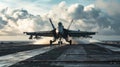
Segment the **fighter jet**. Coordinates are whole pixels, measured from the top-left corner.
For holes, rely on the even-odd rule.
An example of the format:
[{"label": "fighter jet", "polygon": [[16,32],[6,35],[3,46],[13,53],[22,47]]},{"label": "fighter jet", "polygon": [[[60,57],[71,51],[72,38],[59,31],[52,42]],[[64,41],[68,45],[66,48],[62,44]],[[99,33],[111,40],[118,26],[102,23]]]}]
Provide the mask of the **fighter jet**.
[{"label": "fighter jet", "polygon": [[[58,24],[58,32],[56,32],[56,29],[54,25],[53,24],[52,20],[50,18],[49,20],[52,26],[53,30],[49,31],[45,31],[33,32],[24,32],[24,34],[29,35],[30,35],[29,39],[34,39],[32,38],[38,39],[42,36],[51,37],[53,37],[53,40],[50,40],[50,45],[52,45],[52,43],[56,41],[57,40],[58,40],[58,44],[62,44],[62,42],[63,44],[62,39],[65,39],[66,42],[69,42],[70,46],[72,44],[72,40],[70,40],[70,37],[79,37],[88,38],[92,38],[91,34],[92,35],[95,35],[97,33],[95,32],[89,32],[83,31],[77,30],[79,31],[75,30],[69,30],[69,28],[71,24],[69,25],[68,29],[65,29],[62,23],[60,21]],[[33,36],[34,36],[34,37],[33,38]]]}]

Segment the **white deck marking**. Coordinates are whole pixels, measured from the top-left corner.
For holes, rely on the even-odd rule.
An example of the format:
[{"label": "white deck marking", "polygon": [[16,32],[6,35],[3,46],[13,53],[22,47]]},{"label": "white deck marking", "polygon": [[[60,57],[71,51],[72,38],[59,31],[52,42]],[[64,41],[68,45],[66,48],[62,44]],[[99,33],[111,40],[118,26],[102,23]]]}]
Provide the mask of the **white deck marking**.
[{"label": "white deck marking", "polygon": [[53,47],[47,46],[49,47],[45,47],[37,49],[36,49],[25,51],[20,52],[16,53],[3,56],[0,57],[0,67],[7,67],[19,62],[27,59],[40,54],[44,53],[60,46],[51,46]]},{"label": "white deck marking", "polygon": [[120,48],[107,45],[95,44],[101,47],[106,48],[108,49],[116,52],[116,51],[120,51]]}]

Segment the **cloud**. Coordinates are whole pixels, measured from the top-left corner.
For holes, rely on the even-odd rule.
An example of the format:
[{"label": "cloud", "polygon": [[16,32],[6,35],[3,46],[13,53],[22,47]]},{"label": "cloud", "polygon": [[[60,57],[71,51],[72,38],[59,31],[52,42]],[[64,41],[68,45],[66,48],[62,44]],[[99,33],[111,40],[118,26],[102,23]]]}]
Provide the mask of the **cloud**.
[{"label": "cloud", "polygon": [[3,17],[0,17],[0,28],[1,30],[4,26],[5,25],[8,23],[1,18]]},{"label": "cloud", "polygon": [[28,11],[30,12],[28,13],[33,13],[35,15],[40,14],[44,14],[44,12],[46,12],[49,8],[50,10],[50,6],[51,5],[47,6],[46,5],[47,0],[43,1],[35,0],[36,1],[32,0],[13,0],[15,1],[7,0],[1,0],[0,2],[0,6],[1,8],[0,9],[3,9],[7,7],[17,9],[24,9]]},{"label": "cloud", "polygon": [[119,0],[111,0],[107,1],[101,0],[97,0],[95,3],[96,7],[103,9],[109,14],[111,15],[120,14],[120,10],[119,12],[120,8],[119,10],[120,2]]},{"label": "cloud", "polygon": [[[104,21],[108,22],[108,24],[106,24],[106,25],[110,26],[112,31],[112,30],[117,33],[115,33],[119,35],[120,34],[119,30],[120,31],[120,23],[119,22],[120,22],[119,16],[120,17],[120,9],[119,9],[119,6],[120,6],[120,1],[119,0],[115,0],[113,1],[114,0],[104,1],[104,0],[98,0],[96,1],[95,6],[96,6],[96,8],[99,8],[105,11],[104,12],[106,12],[105,16],[107,14],[108,15],[107,18],[106,17],[103,19]],[[101,20],[103,20],[101,19]],[[105,18],[106,18],[106,19]],[[106,21],[107,20],[107,21]]]},{"label": "cloud", "polygon": [[83,10],[84,10],[84,6],[83,6],[79,4],[73,4],[75,5],[71,5],[68,9],[69,14],[71,15],[73,19],[80,19],[84,18],[84,17],[83,13],[84,15]]},{"label": "cloud", "polygon": [[[96,31],[100,33],[98,34],[105,35],[119,35],[120,33],[120,27],[119,21],[120,21],[118,17],[120,16],[119,13],[119,11],[116,15],[113,10],[113,14],[109,14],[109,12],[107,13],[102,10],[101,9],[99,5],[99,7],[95,7],[97,6],[93,4],[86,6],[81,5],[77,3],[69,6],[67,6],[65,1],[64,1],[56,5],[49,11],[44,15],[36,15],[29,13],[30,12],[24,9],[16,9],[6,8],[1,10],[0,17],[1,17],[0,22],[0,32],[4,33],[6,35],[15,35],[22,34],[22,32],[29,31],[35,31],[46,30],[50,30],[52,29],[50,24],[48,20],[48,18],[52,18],[53,22],[57,28],[57,24],[60,20],[63,24],[66,29],[72,19],[74,20],[72,25],[70,29],[74,29],[76,30],[78,29],[88,31]],[[3,35],[2,33],[1,35]]]},{"label": "cloud", "polygon": [[[0,24],[1,30],[0,31],[6,33],[8,35],[14,35],[21,34],[26,31],[32,32],[33,31],[39,31],[40,29],[45,30],[46,28],[44,26],[49,26],[45,23],[43,23],[48,21],[44,21],[42,20],[40,15],[35,15],[37,16],[28,13],[26,10],[21,9],[17,9],[13,10],[9,9],[10,8],[5,8],[7,9],[3,9],[0,14],[1,16],[0,22],[1,20]],[[10,10],[12,11],[9,13]],[[44,27],[45,29],[42,28]],[[3,18],[5,19],[2,19]]]}]

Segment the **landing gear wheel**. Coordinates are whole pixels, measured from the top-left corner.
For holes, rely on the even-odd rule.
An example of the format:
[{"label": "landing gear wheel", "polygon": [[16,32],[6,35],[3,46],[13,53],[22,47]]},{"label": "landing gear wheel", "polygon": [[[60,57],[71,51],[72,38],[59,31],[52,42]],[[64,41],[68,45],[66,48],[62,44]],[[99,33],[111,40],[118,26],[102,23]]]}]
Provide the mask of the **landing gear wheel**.
[{"label": "landing gear wheel", "polygon": [[58,45],[60,45],[60,41],[58,41]]},{"label": "landing gear wheel", "polygon": [[50,47],[52,44],[52,40],[50,40]]},{"label": "landing gear wheel", "polygon": [[72,40],[69,41],[70,45],[72,44]]},{"label": "landing gear wheel", "polygon": [[62,40],[61,43],[62,44],[63,44]]}]

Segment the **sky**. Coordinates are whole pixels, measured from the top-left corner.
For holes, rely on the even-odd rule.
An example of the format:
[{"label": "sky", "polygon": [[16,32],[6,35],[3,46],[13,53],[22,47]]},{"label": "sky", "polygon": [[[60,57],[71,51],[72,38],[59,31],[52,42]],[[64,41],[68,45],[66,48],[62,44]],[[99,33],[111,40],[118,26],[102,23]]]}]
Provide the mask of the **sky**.
[{"label": "sky", "polygon": [[120,18],[119,20],[120,14],[120,10],[119,8],[120,4],[120,0],[0,0],[0,40],[9,40],[12,38],[13,38],[12,40],[25,40],[27,39],[23,33],[24,32],[41,31],[52,30],[51,26],[48,20],[48,18],[51,18],[53,21],[56,27],[57,27],[57,24],[60,20],[64,25],[64,27],[67,27],[72,19],[74,20],[72,25],[70,29],[76,30],[89,31],[94,31],[99,33],[93,37],[96,39],[102,40],[106,39],[115,40],[120,40]]},{"label": "sky", "polygon": [[40,14],[44,13],[48,11],[54,6],[60,3],[60,2],[64,2],[63,1],[67,3],[67,5],[70,5],[75,3],[79,3],[83,5],[88,5],[92,3],[94,3],[95,0],[0,0],[0,5],[1,3],[0,7],[1,6],[4,8],[8,7],[13,8],[18,8],[18,9],[22,8],[29,11],[30,12],[34,14]]}]

